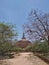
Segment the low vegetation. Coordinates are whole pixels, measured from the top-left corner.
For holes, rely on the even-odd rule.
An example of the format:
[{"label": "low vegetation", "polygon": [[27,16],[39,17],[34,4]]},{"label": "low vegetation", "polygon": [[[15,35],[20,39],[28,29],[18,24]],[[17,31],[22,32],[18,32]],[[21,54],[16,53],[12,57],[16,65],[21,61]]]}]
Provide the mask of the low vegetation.
[{"label": "low vegetation", "polygon": [[[11,58],[13,57],[13,54],[11,54],[12,50],[14,50],[14,48],[13,48],[14,46],[12,45],[12,41],[13,41],[14,37],[17,39],[17,31],[16,31],[16,26],[11,24],[6,24],[6,23],[0,23],[0,57],[3,56],[3,57],[6,57],[9,56]],[[18,49],[16,51],[18,51]],[[0,59],[2,59],[0,58]],[[13,44],[14,44],[14,43]]]}]

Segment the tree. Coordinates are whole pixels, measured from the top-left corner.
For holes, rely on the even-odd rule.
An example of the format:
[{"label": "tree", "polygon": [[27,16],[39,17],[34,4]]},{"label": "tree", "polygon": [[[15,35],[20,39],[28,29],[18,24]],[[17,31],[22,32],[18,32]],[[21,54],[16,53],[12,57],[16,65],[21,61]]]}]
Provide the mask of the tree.
[{"label": "tree", "polygon": [[12,47],[12,39],[13,41],[16,37],[17,40],[17,32],[15,26],[16,25],[11,25],[4,23],[0,23],[0,54],[5,54],[5,53],[10,51]]},{"label": "tree", "polygon": [[33,40],[47,40],[49,45],[49,13],[47,14],[48,13],[44,14],[39,13],[35,10],[32,10],[30,14],[29,15],[29,19],[28,17],[29,22],[28,23],[24,25],[25,32],[29,35],[29,38]]},{"label": "tree", "polygon": [[17,31],[14,30],[16,30],[14,26],[13,25],[9,25],[5,23],[0,23],[0,43],[3,43],[12,39],[15,37],[16,37],[17,40]]}]

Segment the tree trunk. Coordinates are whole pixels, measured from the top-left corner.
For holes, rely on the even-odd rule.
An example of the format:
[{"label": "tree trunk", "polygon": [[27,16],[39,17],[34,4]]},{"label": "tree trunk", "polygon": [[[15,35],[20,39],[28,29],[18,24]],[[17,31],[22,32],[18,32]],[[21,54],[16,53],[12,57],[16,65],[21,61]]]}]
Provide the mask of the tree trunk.
[{"label": "tree trunk", "polygon": [[48,37],[48,46],[49,44],[49,35]]}]

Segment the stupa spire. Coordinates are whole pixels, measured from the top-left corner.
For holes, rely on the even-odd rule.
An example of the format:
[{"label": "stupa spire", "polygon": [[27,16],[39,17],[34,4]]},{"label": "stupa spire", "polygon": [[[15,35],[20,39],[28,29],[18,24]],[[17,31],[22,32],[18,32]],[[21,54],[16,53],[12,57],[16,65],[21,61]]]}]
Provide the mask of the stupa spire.
[{"label": "stupa spire", "polygon": [[26,39],[25,36],[24,31],[23,34],[22,39]]}]

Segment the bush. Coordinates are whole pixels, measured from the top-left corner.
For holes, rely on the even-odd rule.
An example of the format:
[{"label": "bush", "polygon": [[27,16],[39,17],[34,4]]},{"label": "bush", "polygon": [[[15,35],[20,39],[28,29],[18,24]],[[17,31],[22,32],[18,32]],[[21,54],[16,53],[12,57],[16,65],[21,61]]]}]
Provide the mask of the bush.
[{"label": "bush", "polygon": [[33,46],[28,46],[24,49],[27,51],[38,52],[44,53],[48,53],[49,51],[49,46],[47,42],[45,41],[43,42],[37,42],[32,45]]},{"label": "bush", "polygon": [[23,50],[20,48],[18,48],[14,46],[12,49],[13,52],[19,52]]},{"label": "bush", "polygon": [[28,46],[25,48],[26,49],[24,50],[29,52],[30,51],[31,53],[33,46]]},{"label": "bush", "polygon": [[45,53],[49,52],[49,48],[48,44],[44,43],[40,44],[39,45],[39,46],[38,50],[44,53]]},{"label": "bush", "polygon": [[32,49],[32,51],[36,52],[40,52],[45,53],[49,52],[49,46],[47,42],[41,42],[37,43],[34,43]]},{"label": "bush", "polygon": [[12,46],[12,44],[8,43],[3,43],[5,44],[0,44],[0,53],[1,55],[5,55],[7,53],[11,52]]}]

